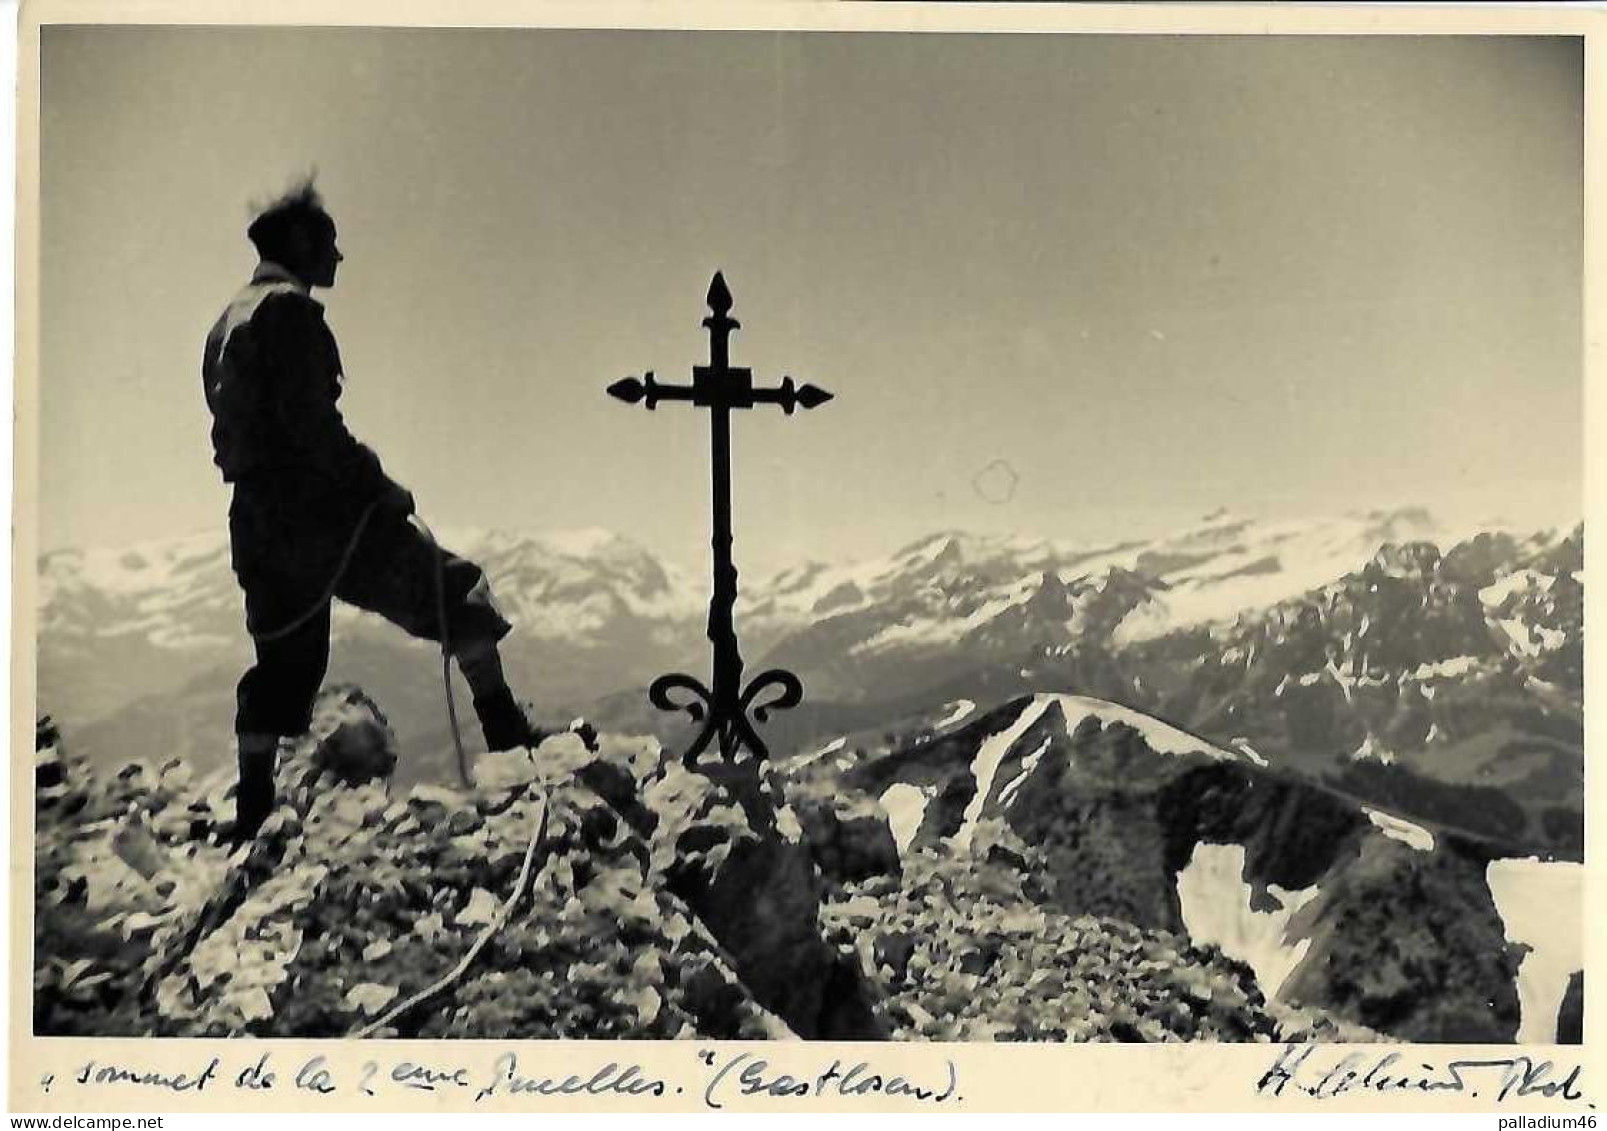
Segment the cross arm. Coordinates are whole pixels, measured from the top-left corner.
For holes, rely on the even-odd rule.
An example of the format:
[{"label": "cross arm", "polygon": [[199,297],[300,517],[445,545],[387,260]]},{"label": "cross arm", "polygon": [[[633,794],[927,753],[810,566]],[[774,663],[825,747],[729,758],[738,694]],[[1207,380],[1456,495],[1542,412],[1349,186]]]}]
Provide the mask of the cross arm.
[{"label": "cross arm", "polygon": [[628,377],[614,383],[607,388],[608,394],[628,404],[643,402],[649,410],[655,410],[659,401],[692,401],[695,392],[690,386],[660,385],[656,382],[652,371],[648,371],[643,379]]},{"label": "cross arm", "polygon": [[833,399],[833,394],[812,384],[806,383],[800,387],[794,385],[792,377],[786,376],[778,387],[754,389],[751,395],[753,402],[779,405],[787,415],[791,415],[797,406],[809,411]]}]

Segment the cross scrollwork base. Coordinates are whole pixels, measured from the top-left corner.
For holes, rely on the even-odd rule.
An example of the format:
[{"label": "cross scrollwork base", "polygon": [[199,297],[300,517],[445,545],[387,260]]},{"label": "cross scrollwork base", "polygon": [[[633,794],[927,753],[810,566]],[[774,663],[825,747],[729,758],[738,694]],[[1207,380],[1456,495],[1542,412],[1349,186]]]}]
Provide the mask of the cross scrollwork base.
[{"label": "cross scrollwork base", "polygon": [[767,760],[769,751],[749,717],[760,723],[767,722],[771,711],[794,708],[803,700],[802,682],[794,673],[781,669],[769,669],[756,676],[732,702],[725,702],[697,678],[684,673],[671,673],[657,677],[649,688],[649,700],[660,710],[685,712],[691,720],[703,724],[681,759],[688,769],[698,770],[698,757],[717,739],[722,760],[733,763],[742,749],[747,749],[755,761]]}]

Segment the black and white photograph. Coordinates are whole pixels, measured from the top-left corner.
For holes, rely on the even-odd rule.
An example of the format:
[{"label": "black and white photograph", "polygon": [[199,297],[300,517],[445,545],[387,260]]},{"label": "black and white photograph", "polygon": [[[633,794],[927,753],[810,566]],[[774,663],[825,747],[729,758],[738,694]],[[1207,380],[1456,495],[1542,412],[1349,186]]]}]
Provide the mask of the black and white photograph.
[{"label": "black and white photograph", "polygon": [[31,875],[31,1033],[43,1037],[1266,1044],[1577,1045],[1585,1013],[1584,356],[1585,46],[1581,34],[1203,34],[776,28],[45,25],[39,33],[36,391],[32,580],[35,753],[19,875]]}]

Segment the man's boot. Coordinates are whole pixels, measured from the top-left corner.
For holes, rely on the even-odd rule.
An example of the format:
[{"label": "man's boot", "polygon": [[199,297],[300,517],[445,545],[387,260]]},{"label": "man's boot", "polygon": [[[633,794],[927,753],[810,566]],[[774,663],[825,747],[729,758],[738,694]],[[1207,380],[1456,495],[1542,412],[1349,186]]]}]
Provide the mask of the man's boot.
[{"label": "man's boot", "polygon": [[[474,708],[481,725],[489,751],[496,752],[521,748],[534,749],[547,738],[560,732],[536,726],[531,720],[527,709],[519,703],[508,686],[495,641],[466,641],[455,651],[458,665],[472,691]],[[568,729],[578,735],[589,750],[597,750],[595,731],[581,719]]]},{"label": "man's boot", "polygon": [[277,735],[241,734],[237,740],[239,777],[236,789],[236,820],[226,836],[236,844],[253,839],[273,809],[276,798],[275,781],[276,760],[279,740]]}]

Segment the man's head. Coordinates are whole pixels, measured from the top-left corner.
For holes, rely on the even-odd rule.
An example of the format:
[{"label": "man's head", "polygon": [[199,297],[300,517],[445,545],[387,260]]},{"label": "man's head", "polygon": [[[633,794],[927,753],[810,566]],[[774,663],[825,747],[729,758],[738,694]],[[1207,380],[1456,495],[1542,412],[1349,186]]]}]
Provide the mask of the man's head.
[{"label": "man's head", "polygon": [[311,181],[299,186],[264,209],[248,228],[247,234],[262,259],[276,263],[288,270],[309,287],[330,287],[334,284],[336,267],[343,258],[336,245],[336,228]]}]

